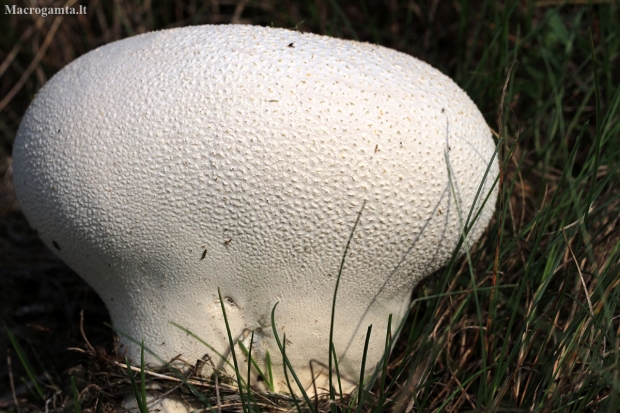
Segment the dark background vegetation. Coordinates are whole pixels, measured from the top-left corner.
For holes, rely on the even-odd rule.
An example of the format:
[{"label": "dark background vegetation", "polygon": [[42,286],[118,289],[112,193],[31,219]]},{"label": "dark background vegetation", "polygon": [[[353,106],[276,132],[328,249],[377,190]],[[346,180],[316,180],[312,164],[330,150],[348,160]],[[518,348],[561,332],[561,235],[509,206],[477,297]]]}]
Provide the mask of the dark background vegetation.
[{"label": "dark background vegetation", "polygon": [[[457,392],[445,410],[530,411],[586,411],[612,411],[619,392],[617,281],[619,193],[614,165],[618,158],[618,115],[610,114],[620,81],[618,1],[539,1],[271,0],[70,1],[1,2],[0,21],[0,318],[19,342],[53,405],[70,406],[69,376],[78,376],[81,391],[92,381],[95,363],[113,357],[113,333],[103,324],[110,320],[98,296],[39,241],[21,214],[11,183],[11,151],[20,120],[32,99],[49,78],[74,59],[105,43],[148,31],[188,25],[234,23],[280,27],[381,44],[424,60],[447,74],[470,94],[497,135],[503,135],[504,184],[498,216],[474,257],[477,286],[514,285],[521,293],[493,294],[485,291],[466,301],[446,296],[440,301],[425,301],[415,307],[410,323],[417,327],[406,330],[390,362],[394,401],[406,386],[421,386],[423,376],[429,384],[416,395],[431,412],[451,393]],[[582,279],[605,311],[610,333],[588,344],[595,354],[604,345],[601,372],[591,370],[579,347],[562,354],[563,331],[578,336],[584,332],[572,324],[586,308],[586,294],[579,288]],[[45,403],[34,394],[4,327],[0,335],[0,410],[15,411],[11,379],[22,411],[42,409]],[[455,263],[448,285],[435,276],[415,291],[414,297],[472,288],[466,259]],[[72,16],[6,15],[4,5],[28,6],[87,6],[87,15]],[[538,304],[541,274],[553,274],[543,289],[568,295],[566,303],[556,295],[545,295],[545,301],[556,306],[537,314],[545,325],[537,329],[532,318]],[[463,384],[463,378],[491,365],[498,370],[483,383]],[[432,323],[441,350],[421,339],[423,322]],[[584,196],[592,202],[587,222],[573,219],[571,211],[584,208]],[[84,334],[98,350],[87,355],[66,348],[87,348],[80,327],[82,310]],[[607,146],[599,145],[600,163],[593,162],[597,139],[608,131]],[[504,104],[500,105],[504,83],[515,60]],[[574,191],[561,206],[553,197],[561,191]],[[436,361],[411,356],[414,343],[420,354],[431,354]],[[597,72],[592,63],[588,27],[592,34]],[[599,83],[600,113],[596,113],[595,77]],[[573,180],[560,178],[570,160]],[[551,271],[544,266],[549,256],[557,259]],[[511,332],[496,326],[514,321]],[[562,370],[565,357],[578,361]],[[583,131],[574,159],[569,156]],[[410,375],[397,372],[409,362]],[[539,221],[546,207],[548,221]],[[511,356],[513,345],[522,350]],[[479,336],[476,326],[488,333]],[[586,382],[590,390],[577,386]],[[596,179],[608,182],[596,186]]]}]

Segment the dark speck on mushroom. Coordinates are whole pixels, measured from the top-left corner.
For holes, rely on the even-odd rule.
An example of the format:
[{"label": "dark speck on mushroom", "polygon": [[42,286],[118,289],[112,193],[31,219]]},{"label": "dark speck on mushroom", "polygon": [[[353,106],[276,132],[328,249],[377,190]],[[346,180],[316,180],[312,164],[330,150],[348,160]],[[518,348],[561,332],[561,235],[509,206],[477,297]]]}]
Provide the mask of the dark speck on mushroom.
[{"label": "dark speck on mushroom", "polygon": [[53,240],[52,243],[55,248],[59,251],[61,250],[61,249],[59,245],[56,241]]},{"label": "dark speck on mushroom", "polygon": [[287,46],[290,48],[294,48],[294,43],[291,43]]}]

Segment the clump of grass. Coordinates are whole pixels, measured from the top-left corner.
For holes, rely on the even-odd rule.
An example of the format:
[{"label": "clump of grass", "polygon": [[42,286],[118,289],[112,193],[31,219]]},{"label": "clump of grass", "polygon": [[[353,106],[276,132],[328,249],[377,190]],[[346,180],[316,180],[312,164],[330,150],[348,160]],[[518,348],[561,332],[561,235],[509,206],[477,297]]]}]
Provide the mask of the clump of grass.
[{"label": "clump of grass", "polygon": [[[236,21],[290,28],[379,43],[409,53],[438,67],[457,81],[479,106],[501,143],[498,155],[501,161],[500,198],[495,218],[481,243],[471,247],[466,258],[452,260],[447,267],[431,277],[414,292],[411,312],[389,357],[380,366],[380,380],[360,374],[360,382],[366,382],[356,395],[340,397],[336,378],[328,399],[298,401],[300,410],[310,406],[317,411],[394,412],[468,411],[615,412],[620,402],[620,288],[620,192],[619,183],[620,147],[620,37],[615,34],[620,21],[618,0],[578,6],[558,1],[520,2],[393,2],[387,6],[378,0],[329,2],[309,1],[248,1],[231,5],[177,0],[156,7],[125,1],[83,3],[90,8],[85,17],[48,18],[0,15],[3,30],[0,72],[0,165],[8,169],[10,148],[21,117],[38,88],[52,75],[76,57],[100,45],[136,33],[179,25]],[[80,410],[112,411],[119,396],[132,392],[126,365],[113,357],[109,340],[107,349],[86,346],[88,374],[69,387],[69,375],[41,373],[50,370],[67,370],[68,363],[49,370],[41,366],[55,363],[46,340],[39,339],[30,348],[26,324],[45,325],[48,319],[23,320],[11,312],[27,299],[8,296],[5,291],[31,291],[21,287],[23,267],[2,255],[8,275],[0,280],[11,288],[2,288],[2,317],[10,327],[0,341],[0,351],[10,346],[21,361],[0,371],[0,389],[16,388],[17,406],[2,395],[2,409],[27,411],[69,405],[78,392]],[[296,405],[291,397],[250,393],[245,379],[239,386],[248,395],[244,399],[226,380],[217,384],[172,373],[145,370],[139,384],[155,382],[185,398],[200,398],[212,410],[278,411]],[[30,262],[33,246],[21,247],[9,231],[8,214],[0,204],[0,241],[24,262]]]}]

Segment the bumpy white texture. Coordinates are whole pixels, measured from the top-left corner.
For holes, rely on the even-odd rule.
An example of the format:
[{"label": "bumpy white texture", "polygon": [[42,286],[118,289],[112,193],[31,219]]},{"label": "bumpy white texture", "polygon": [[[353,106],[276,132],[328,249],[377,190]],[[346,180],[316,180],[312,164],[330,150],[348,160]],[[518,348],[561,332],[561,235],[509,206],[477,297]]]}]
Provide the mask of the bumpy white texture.
[{"label": "bumpy white texture", "polygon": [[[482,182],[475,213],[488,193],[492,192],[468,238],[468,246],[480,237],[493,212],[497,191],[491,187],[498,172],[491,133],[477,107],[453,81],[430,66],[410,56],[379,46],[280,29],[233,25],[189,27],[145,34],[102,46],[71,63],[45,85],[25,115],[14,146],[14,182],[24,213],[45,243],[101,295],[118,330],[144,343],[165,360],[180,355],[191,363],[207,354],[217,366],[228,368],[213,350],[230,359],[230,350],[216,289],[222,288],[233,337],[249,346],[250,332],[254,331],[253,355],[263,368],[267,350],[273,359],[276,390],[286,391],[281,357],[273,337],[270,314],[277,301],[276,326],[282,339],[286,334],[286,352],[306,387],[317,377],[318,391],[325,387],[332,296],[345,245],[364,200],[368,200],[346,258],[337,299],[334,342],[346,391],[351,389],[359,374],[366,331],[373,324],[367,363],[370,372],[382,356],[389,313],[393,315],[392,327],[398,326],[407,310],[412,289],[420,279],[448,263]],[[139,347],[123,336],[119,346],[134,360],[139,360]],[[211,349],[170,322],[178,323],[209,344]]]}]

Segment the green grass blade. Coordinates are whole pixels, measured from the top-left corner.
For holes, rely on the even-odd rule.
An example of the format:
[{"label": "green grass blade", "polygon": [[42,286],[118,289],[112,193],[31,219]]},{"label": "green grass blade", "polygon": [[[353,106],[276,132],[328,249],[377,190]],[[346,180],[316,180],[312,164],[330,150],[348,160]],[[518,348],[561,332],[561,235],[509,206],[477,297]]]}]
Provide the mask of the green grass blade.
[{"label": "green grass blade", "polygon": [[146,386],[145,369],[144,346],[144,341],[142,338],[141,344],[141,348],[140,369],[140,392],[141,402],[147,412],[149,411],[146,408]]},{"label": "green grass blade", "polygon": [[387,376],[387,371],[392,338],[391,326],[392,320],[392,314],[390,314],[388,318],[388,323],[387,327],[385,343],[383,359],[382,368],[382,374],[380,387],[379,391],[380,391],[378,406],[381,410],[385,401],[385,384]]},{"label": "green grass blade", "polygon": [[339,395],[341,399],[343,398],[343,394],[341,380],[338,363],[337,357],[334,346],[332,344],[332,355],[334,359],[334,368],[336,373],[337,383],[338,383]]},{"label": "green grass blade", "polygon": [[[214,353],[218,357],[229,367],[234,370],[234,366],[224,355],[220,353],[213,347],[198,336],[188,329],[174,322],[170,321],[170,323],[184,332],[188,335],[194,338]],[[240,342],[239,343],[240,345],[244,345]]]},{"label": "green grass blade", "polygon": [[[301,407],[298,401],[294,391],[291,385],[290,380],[288,375],[287,366],[285,362],[283,365],[283,370],[285,378],[286,383],[294,403],[296,407],[298,412],[301,413]],[[286,335],[284,335],[283,338],[283,345],[282,350],[283,358],[286,354]]]},{"label": "green grass blade", "polygon": [[[328,358],[328,366],[329,384],[330,400],[335,401],[332,373],[333,362],[332,357],[332,353],[334,330],[336,303],[337,294],[340,281],[346,258],[355,230],[360,220],[363,211],[366,204],[366,200],[364,200],[361,207],[354,224],[352,228],[343,253],[333,294],[331,314],[329,339]],[[335,403],[332,403],[332,412],[335,413],[336,409]]]},{"label": "green grass blade", "polygon": [[41,400],[45,400],[45,394],[39,383],[35,373],[25,353],[20,345],[12,333],[4,322],[4,328],[15,351],[33,386],[36,392],[36,394]]},{"label": "green grass blade", "polygon": [[[248,399],[247,404],[248,402],[248,411],[254,411],[255,400],[254,400],[251,387],[251,378],[252,356],[252,352],[254,337],[254,331],[252,331],[249,351],[248,352],[248,361],[247,380],[246,382]],[[237,343],[242,344],[240,340]]]},{"label": "green grass blade", "polygon": [[75,378],[72,374],[71,378],[71,382],[72,392],[74,400],[74,409],[75,413],[81,413],[81,407],[79,399],[79,393],[76,385]]},{"label": "green grass blade", "polygon": [[136,401],[140,413],[148,413],[148,409],[146,404],[146,400],[142,397],[141,390],[139,389],[135,379],[135,374],[131,368],[128,357],[125,361],[127,373],[130,379],[131,385]]},{"label": "green grass blade", "polygon": [[110,328],[118,334],[124,337],[130,341],[137,345],[141,345],[144,350],[150,354],[161,363],[161,365],[166,367],[177,379],[181,380],[186,387],[198,398],[205,407],[209,407],[210,405],[209,401],[205,397],[195,386],[188,382],[186,377],[177,369],[171,365],[165,360],[160,356],[145,345],[128,334],[116,328],[108,323],[104,323],[104,325]]},{"label": "green grass blade", "polygon": [[464,388],[468,385],[474,380],[486,373],[491,367],[486,367],[474,373],[466,380],[461,383],[444,401],[435,411],[439,412],[443,412],[445,407],[453,400],[455,396],[461,392],[463,388]]},{"label": "green grass blade", "polygon": [[314,413],[315,411],[310,399],[301,382],[297,376],[287,356],[286,355],[285,350],[279,338],[277,331],[275,320],[275,311],[279,303],[276,303],[273,308],[271,314],[271,322],[275,340],[282,355],[285,366],[289,369],[308,406],[310,410]]},{"label": "green grass blade", "polygon": [[350,33],[354,40],[359,40],[359,38],[348,17],[344,12],[340,6],[337,0],[330,0],[332,7],[336,13],[343,22]]},{"label": "green grass blade", "polygon": [[268,382],[270,383],[270,391],[274,392],[274,384],[272,367],[271,358],[269,351],[266,351],[266,361],[269,378]]},{"label": "green grass blade", "polygon": [[356,409],[356,413],[360,413],[363,406],[365,393],[364,382],[365,368],[368,349],[372,328],[372,325],[369,325],[366,336],[361,366],[359,383],[358,388],[358,404]]},{"label": "green grass blade", "polygon": [[[247,382],[246,380],[248,394],[252,393],[251,392],[250,384],[251,382],[251,368],[253,363],[252,362],[252,352],[254,335],[254,331],[252,331],[250,345],[247,357],[248,357]],[[242,344],[241,342],[238,343]]]},{"label": "green grass blade", "polygon": [[223,315],[227,332],[231,354],[232,355],[236,378],[237,380],[243,412],[248,412],[243,392],[243,387],[241,377],[241,373],[238,364],[235,351],[235,347],[230,328],[227,317],[225,308],[224,301],[221,294],[220,288],[218,286],[218,294]]},{"label": "green grass blade", "polygon": [[593,199],[593,193],[596,186],[597,175],[600,163],[601,139],[601,126],[603,119],[601,115],[600,98],[600,93],[597,72],[595,49],[591,29],[589,26],[588,31],[592,65],[592,69],[594,81],[595,101],[595,139],[593,144],[594,156],[594,165],[592,169],[592,174],[590,186],[587,197],[588,200],[585,206],[585,215],[584,220],[587,219]]},{"label": "green grass blade", "polygon": [[[260,376],[264,379],[265,383],[271,392],[274,389],[272,380],[272,376],[271,371],[269,371],[269,377],[266,376],[254,358],[250,357],[251,347],[249,351],[246,347],[240,340],[238,344],[241,349],[246,356],[257,371]],[[266,359],[269,366],[270,360],[267,354]],[[268,369],[270,370],[270,365]]]}]

